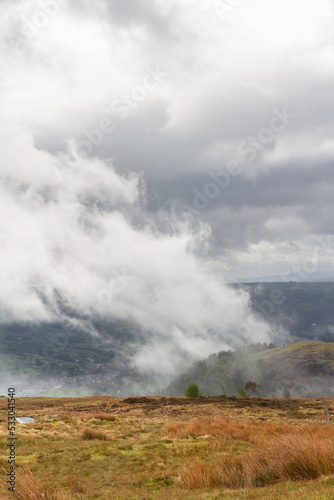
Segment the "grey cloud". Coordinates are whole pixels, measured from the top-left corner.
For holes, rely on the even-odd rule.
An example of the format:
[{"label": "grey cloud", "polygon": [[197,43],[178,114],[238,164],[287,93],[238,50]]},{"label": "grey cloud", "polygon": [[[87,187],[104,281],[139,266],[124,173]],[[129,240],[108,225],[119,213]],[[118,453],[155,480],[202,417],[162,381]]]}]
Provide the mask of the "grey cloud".
[{"label": "grey cloud", "polygon": [[160,36],[168,34],[171,17],[171,13],[162,14],[156,2],[147,0],[137,0],[135,3],[130,0],[123,0],[120,2],[116,0],[97,0],[92,9],[92,4],[87,0],[70,0],[69,4],[77,14],[84,10],[86,15],[94,14],[99,17],[107,15],[111,24],[122,27],[136,26],[134,25],[144,26],[153,31]]},{"label": "grey cloud", "polygon": [[[333,13],[324,0],[320,2],[314,23],[311,3],[289,6],[287,2],[280,3],[279,20],[262,22],[263,2],[255,0],[235,11],[236,23],[222,23],[211,9],[199,10],[189,2],[136,2],[98,1],[94,3],[71,0],[72,17],[65,8],[53,26],[60,28],[63,15],[85,43],[82,28],[89,19],[101,37],[98,44],[94,37],[67,61],[60,41],[52,43],[52,31],[43,34],[49,53],[43,52],[45,44],[30,43],[30,61],[23,64],[23,72],[30,84],[24,89],[14,67],[13,76],[17,104],[9,110],[32,131],[37,148],[54,153],[66,150],[66,140],[73,139],[80,143],[85,138],[82,131],[95,129],[103,117],[113,119],[115,131],[105,135],[101,144],[95,145],[89,155],[100,159],[113,158],[113,166],[119,174],[131,172],[141,173],[147,187],[146,202],[152,218],[173,200],[193,206],[194,188],[202,192],[208,182],[212,182],[208,172],[225,170],[229,160],[240,160],[240,144],[270,125],[274,109],[287,109],[297,117],[258,154],[253,162],[243,165],[243,173],[231,178],[231,182],[194,217],[212,226],[211,252],[214,256],[241,251],[261,242],[280,244],[298,235],[299,243],[310,234],[332,234],[331,218],[333,185],[332,157],[334,150],[332,139],[334,130],[333,85],[334,74],[332,68],[333,38],[329,22]],[[160,65],[170,76],[134,108],[126,119],[122,120],[111,111],[111,101],[129,93],[141,83],[148,65]],[[27,75],[35,71],[46,78],[44,88],[39,90],[39,98],[56,80],[55,94],[40,102],[32,97],[25,113],[21,111],[33,91]],[[287,32],[277,30],[285,18],[291,29],[294,21],[305,23]],[[94,70],[98,76],[90,82],[89,65],[95,63]],[[143,226],[145,217],[138,211],[135,224]],[[268,36],[271,21],[273,36]],[[59,70],[54,72],[52,60]],[[108,53],[110,45],[116,51]]]}]

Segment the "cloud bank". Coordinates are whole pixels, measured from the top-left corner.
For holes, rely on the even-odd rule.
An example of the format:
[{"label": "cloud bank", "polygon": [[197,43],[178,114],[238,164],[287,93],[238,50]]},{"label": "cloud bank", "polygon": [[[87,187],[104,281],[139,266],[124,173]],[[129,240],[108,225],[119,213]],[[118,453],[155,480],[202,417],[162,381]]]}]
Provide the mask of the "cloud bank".
[{"label": "cloud bank", "polygon": [[[152,335],[144,350],[137,357],[138,366],[149,366],[151,353],[166,351],[166,371],[171,370],[167,359],[208,354],[234,343],[240,322],[251,326],[247,295],[236,295],[205,270],[222,271],[229,277],[275,274],[287,275],[294,266],[316,257],[317,268],[333,270],[333,252],[316,253],[319,237],[331,242],[333,201],[333,82],[334,74],[333,3],[328,0],[292,2],[256,0],[237,2],[137,0],[134,7],[129,1],[47,0],[41,3],[2,0],[1,7],[0,63],[3,75],[0,90],[0,129],[3,147],[1,170],[1,231],[2,278],[1,301],[3,313],[27,320],[50,320],[60,316],[59,295],[80,315],[131,319]],[[267,340],[268,326],[249,327],[252,340]]]},{"label": "cloud bank", "polygon": [[[27,321],[54,321],[64,318],[64,313],[59,303],[59,297],[80,317],[133,321],[145,334],[145,348],[138,352],[135,362],[138,367],[172,373],[173,369],[185,356],[194,359],[223,347],[235,345],[246,336],[240,326],[249,323],[248,334],[250,340],[268,340],[269,327],[255,319],[251,325],[247,294],[233,292],[215,278],[204,271],[194,252],[210,235],[208,228],[203,226],[195,232],[191,222],[172,220],[173,212],[161,213],[158,220],[145,213],[145,185],[139,175],[130,174],[126,177],[116,173],[111,162],[82,157],[75,169],[71,164],[71,155],[53,155],[36,149],[30,134],[16,127],[8,127],[3,134],[4,152],[1,177],[1,213],[7,213],[1,224],[2,239],[0,249],[2,268],[0,301],[4,316]],[[169,231],[161,232],[160,221],[164,218],[169,225]],[[141,222],[136,221],[140,212]]]},{"label": "cloud bank", "polygon": [[[2,1],[1,58],[5,76],[1,88],[2,110],[5,117],[25,127],[33,136],[37,148],[53,153],[66,150],[68,139],[75,140],[83,152],[100,159],[115,158],[114,165],[118,173],[145,172],[148,209],[154,213],[173,199],[196,210],[195,194],[212,181],[211,173],[227,172],[229,163],[240,162],[240,172],[197,213],[198,220],[210,225],[213,235],[209,255],[202,255],[216,270],[223,270],[233,277],[267,274],[285,274],[293,261],[302,261],[316,247],[318,238],[333,235],[330,213],[333,209],[333,80],[334,76],[333,1],[320,0],[315,7],[311,0],[268,2],[260,0],[234,2],[137,0],[135,7],[128,1],[109,1],[48,0],[40,4],[22,0],[18,2]],[[282,129],[278,123],[270,128],[275,113],[285,110],[295,118]],[[333,270],[333,259],[328,256],[318,261],[319,270]]]}]

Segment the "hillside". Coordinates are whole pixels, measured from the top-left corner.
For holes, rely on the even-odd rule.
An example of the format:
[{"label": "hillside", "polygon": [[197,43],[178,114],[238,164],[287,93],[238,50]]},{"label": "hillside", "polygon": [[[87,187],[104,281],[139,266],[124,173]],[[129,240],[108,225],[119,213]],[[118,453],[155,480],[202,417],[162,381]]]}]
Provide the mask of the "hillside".
[{"label": "hillside", "polygon": [[239,389],[249,380],[255,381],[262,386],[260,396],[281,396],[283,388],[288,388],[294,397],[315,397],[323,394],[334,395],[333,381],[334,377],[334,343],[305,341],[278,347],[270,345],[255,345],[232,352],[228,351],[212,355],[208,359],[196,363],[173,381],[166,390],[167,394],[173,396],[183,395],[186,387],[193,382],[198,384],[203,395],[212,396],[222,394],[223,390],[221,385],[223,385],[228,396],[236,395]]},{"label": "hillside", "polygon": [[[116,320],[105,322],[96,320],[92,321],[84,317],[74,317],[74,312],[60,301],[58,306],[62,312],[63,321],[56,323],[24,323],[0,317],[0,389],[5,390],[8,379],[29,390],[25,395],[91,395],[95,394],[124,395],[153,394],[162,393],[157,387],[156,381],[133,370],[130,363],[131,356],[152,337],[146,332],[142,332],[138,326],[129,322]],[[256,283],[228,286],[244,288],[250,295],[250,303],[254,312],[272,325],[273,336],[271,340],[277,345],[294,342],[307,341],[319,341],[332,342],[334,329],[334,283],[278,283]],[[237,366],[231,366],[229,376],[224,375],[226,390],[233,395],[244,382],[245,373],[241,373]],[[210,383],[203,381],[205,393],[220,394],[220,373],[216,378],[210,374]],[[262,372],[272,379],[272,366],[259,363]],[[275,387],[266,381],[266,392],[270,395],[275,393]],[[255,367],[250,372],[248,379],[255,376],[257,365],[254,358]],[[184,386],[178,386],[176,393],[184,394]],[[286,336],[282,338],[282,328],[277,330],[277,326],[285,328]],[[247,360],[242,362],[249,375]],[[223,340],[226,334],[222,330],[219,334]],[[315,376],[317,368],[313,367]],[[185,360],[184,369],[188,366]],[[236,342],[240,341],[236,334]],[[215,369],[220,372],[219,366]]]},{"label": "hillside", "polygon": [[149,394],[149,381],[131,368],[129,361],[135,340],[140,341],[140,331],[130,323],[122,322],[95,323],[91,325],[94,335],[79,326],[74,328],[69,322],[50,323],[12,322],[0,323],[0,391],[4,392],[8,386],[7,381],[22,388],[21,395],[49,395],[58,396],[107,394],[112,395],[125,394],[134,395],[145,388]]},{"label": "hillside", "polygon": [[334,375],[334,343],[324,342],[317,342],[308,341],[304,342],[300,342],[283,346],[253,354],[252,358],[258,362],[258,365],[264,368],[275,367],[280,376],[291,377],[295,376],[296,372],[301,375],[305,374],[308,376],[320,375],[325,377]]}]

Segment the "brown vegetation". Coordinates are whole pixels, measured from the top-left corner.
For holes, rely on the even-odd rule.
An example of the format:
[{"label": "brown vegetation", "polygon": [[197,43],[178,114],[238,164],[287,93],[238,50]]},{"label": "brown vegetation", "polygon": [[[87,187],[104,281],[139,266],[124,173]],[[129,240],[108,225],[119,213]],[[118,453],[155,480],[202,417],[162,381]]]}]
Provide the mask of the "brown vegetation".
[{"label": "brown vegetation", "polygon": [[92,415],[92,419],[106,421],[116,421],[116,417],[110,414],[105,414],[99,413],[101,414],[94,414]]},{"label": "brown vegetation", "polygon": [[50,487],[46,485],[29,469],[30,468],[26,466],[18,470],[17,475],[16,491],[15,496],[20,500],[72,500],[72,495],[57,488],[57,491],[53,491]]},{"label": "brown vegetation", "polygon": [[82,494],[86,492],[85,488],[83,488],[83,487],[78,480],[79,479],[74,478],[70,478],[69,482],[68,480],[68,485],[70,488],[71,492],[72,492],[75,494],[80,493],[78,494]]},{"label": "brown vegetation", "polygon": [[181,475],[182,482],[189,489],[216,487],[233,488],[248,488],[268,485],[280,481],[314,479],[324,475],[334,474],[334,452],[333,429],[326,433],[326,428],[315,428],[310,432],[304,429],[294,434],[283,436],[272,441],[270,445],[260,451],[251,451],[240,457],[225,456],[219,470],[208,467],[197,457],[190,466],[185,467]]},{"label": "brown vegetation", "polygon": [[219,437],[228,440],[234,440],[250,442],[259,445],[264,442],[265,438],[286,433],[293,432],[296,427],[287,425],[283,426],[274,424],[269,422],[251,422],[253,421],[244,422],[230,421],[226,419],[205,419],[201,418],[188,422],[178,422],[168,426],[166,436],[181,439],[192,437],[197,438],[202,436],[211,437]]},{"label": "brown vegetation", "polygon": [[[325,500],[333,498],[334,476],[332,468],[334,425],[324,425],[324,408],[321,399],[287,399],[251,398],[243,399],[226,397],[202,398],[171,398],[151,397],[126,399],[101,396],[97,397],[53,399],[41,398],[17,398],[17,415],[32,415],[36,421],[28,425],[17,424],[17,492],[14,497],[7,491],[6,476],[8,469],[6,447],[8,434],[7,425],[7,399],[0,400],[0,442],[1,446],[0,463],[0,499],[12,500],[15,496],[20,500],[45,499],[60,500],[65,498],[111,500],[148,498],[182,500],[200,500],[218,498],[260,498],[264,500],[295,498],[297,493],[300,500],[318,499]],[[334,407],[334,399],[327,400],[330,409]]]},{"label": "brown vegetation", "polygon": [[86,440],[101,440],[105,441],[108,440],[107,434],[102,431],[99,431],[95,429],[88,427],[84,427],[80,433],[80,435],[81,439]]},{"label": "brown vegetation", "polygon": [[205,464],[199,457],[196,457],[191,465],[185,468],[181,474],[181,480],[184,486],[189,489],[210,488],[217,488],[222,486],[222,476],[216,471],[214,467],[210,467]]}]

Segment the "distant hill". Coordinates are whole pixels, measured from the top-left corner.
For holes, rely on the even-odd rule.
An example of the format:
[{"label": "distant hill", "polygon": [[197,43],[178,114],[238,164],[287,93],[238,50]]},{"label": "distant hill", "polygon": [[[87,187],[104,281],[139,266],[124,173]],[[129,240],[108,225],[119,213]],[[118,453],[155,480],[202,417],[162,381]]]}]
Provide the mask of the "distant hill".
[{"label": "distant hill", "polygon": [[[0,309],[0,388],[7,385],[7,381],[17,381],[18,386],[34,388],[34,395],[50,394],[50,388],[58,387],[57,391],[63,391],[64,387],[82,391],[89,389],[89,394],[137,395],[159,393],[156,382],[152,377],[136,372],[131,366],[131,356],[151,338],[136,325],[129,322],[116,320],[100,321],[77,317],[63,304],[59,302],[58,306],[67,320],[56,323],[42,323],[22,322],[2,318]],[[249,292],[251,306],[254,313],[273,326],[271,341],[277,345],[294,342],[307,341],[334,342],[334,283],[315,283],[275,282],[267,283],[229,284],[232,288],[241,287]],[[242,384],[245,375],[231,361],[230,374],[225,376],[229,394],[235,393]],[[267,371],[274,383],[263,381],[266,393],[271,394],[278,393],[277,385],[270,372],[272,366],[262,366],[262,372]],[[206,393],[220,393],[218,378],[204,384]],[[176,392],[184,395],[184,389],[181,383]],[[91,334],[81,325],[88,325],[95,334]],[[242,359],[243,366],[247,367],[247,353],[246,360]],[[281,326],[286,330],[283,338]],[[247,379],[254,377],[253,370]],[[222,367],[217,366],[217,372],[220,373]],[[188,368],[185,361],[184,369]],[[223,330],[220,337],[224,337]]]},{"label": "distant hill", "polygon": [[[237,279],[229,279],[230,282],[249,283],[262,282],[260,283],[269,282],[281,282],[285,278],[287,279],[284,281],[291,281],[292,279],[298,277],[293,273],[285,275],[280,274],[272,275],[267,275],[248,277],[240,277]],[[334,282],[334,273],[333,269],[325,271],[316,271],[308,275],[302,274],[300,278],[302,282],[324,282],[322,281],[330,282]],[[226,272],[221,275],[225,276]]]},{"label": "distant hill", "polygon": [[283,388],[288,388],[294,397],[317,397],[323,394],[334,397],[334,343],[305,341],[279,347],[263,344],[252,345],[234,352],[228,351],[212,355],[208,359],[196,363],[173,381],[166,390],[167,395],[176,396],[184,395],[185,388],[191,383],[197,383],[203,395],[218,395],[223,393],[223,385],[227,395],[237,395],[239,388],[244,386],[247,381],[251,380],[262,386],[260,396],[281,396]]},{"label": "distant hill", "polygon": [[230,284],[232,288],[242,288],[250,293],[253,312],[274,326],[283,326],[288,333],[287,339],[273,336],[272,341],[279,345],[283,343],[297,342],[303,340],[334,342],[334,283],[324,282],[320,283],[278,282],[260,283]]},{"label": "distant hill", "polygon": [[296,371],[300,376],[304,374],[311,377],[315,375],[319,375],[325,377],[330,376],[334,376],[334,343],[324,342],[318,342],[306,341],[282,346],[252,354],[252,358],[257,361],[258,366],[263,368],[274,367],[279,375],[291,378],[296,376]]},{"label": "distant hill", "polygon": [[151,381],[134,370],[130,365],[129,359],[133,352],[135,341],[140,342],[140,330],[134,324],[119,321],[91,323],[92,330],[97,333],[91,334],[81,328],[79,323],[75,328],[68,322],[49,323],[13,322],[0,323],[0,388],[3,393],[8,383],[17,385],[23,395],[36,395],[55,394],[62,396],[69,394],[95,395],[99,394],[120,395],[118,394],[135,395],[144,387],[149,394]]}]

